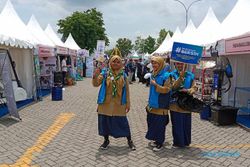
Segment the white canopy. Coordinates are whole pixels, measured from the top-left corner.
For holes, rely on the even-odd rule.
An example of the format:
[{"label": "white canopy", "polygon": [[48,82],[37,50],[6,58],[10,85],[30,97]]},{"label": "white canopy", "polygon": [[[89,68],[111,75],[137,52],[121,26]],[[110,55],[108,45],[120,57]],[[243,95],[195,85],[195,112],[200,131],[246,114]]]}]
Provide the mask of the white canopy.
[{"label": "white canopy", "polygon": [[157,50],[156,50],[150,55],[158,54],[162,54],[167,52],[167,47],[166,47],[168,42],[171,38],[172,37],[168,34],[170,33],[168,33],[165,38],[161,45],[159,46]]},{"label": "white canopy", "polygon": [[250,24],[249,20],[250,12],[250,1],[248,0],[238,0],[238,1],[232,10],[224,20],[222,23],[222,29],[221,33],[222,33],[224,38],[227,38],[235,36],[241,35],[249,31],[250,31]]},{"label": "white canopy", "polygon": [[168,42],[166,46],[167,50],[167,51],[171,51],[172,50],[173,42],[177,42],[181,40],[180,37],[181,39],[182,34],[179,28],[180,27],[177,27],[172,37]]},{"label": "white canopy", "polygon": [[205,17],[202,22],[199,26],[197,30],[197,34],[198,44],[200,45],[204,45],[212,43],[222,38],[221,33],[221,24],[218,20],[214,13],[213,9],[210,6],[208,10],[208,11]]},{"label": "white canopy", "polygon": [[55,45],[68,48],[59,38],[50,25],[51,24],[48,24],[45,30],[46,35],[47,35],[54,44]]},{"label": "white canopy", "polygon": [[27,25],[27,27],[29,30],[33,35],[34,36],[38,39],[39,43],[40,44],[48,46],[55,47],[54,43],[52,42],[43,30],[40,25],[36,19],[34,15],[32,15]]},{"label": "white canopy", "polygon": [[194,22],[190,19],[187,26],[183,32],[180,38],[178,40],[180,41],[176,41],[174,42],[179,42],[191,44],[197,44],[198,42],[197,37],[198,39],[197,34],[197,30],[193,23]]},{"label": "white canopy", "polygon": [[28,30],[26,26],[22,21],[18,15],[13,7],[13,6],[9,0],[6,3],[6,4],[0,15],[0,20],[1,24],[0,29],[0,43],[4,45],[8,45],[17,47],[26,48],[33,48],[33,45],[37,43],[39,41],[34,37],[33,37],[31,33]]},{"label": "white canopy", "polygon": [[142,58],[136,53],[138,52],[134,52],[134,54],[128,57],[133,59],[137,59]]},{"label": "white canopy", "polygon": [[71,34],[72,33],[70,33],[67,39],[64,44],[69,48],[74,50],[78,50],[81,49],[77,44],[73,38]]}]

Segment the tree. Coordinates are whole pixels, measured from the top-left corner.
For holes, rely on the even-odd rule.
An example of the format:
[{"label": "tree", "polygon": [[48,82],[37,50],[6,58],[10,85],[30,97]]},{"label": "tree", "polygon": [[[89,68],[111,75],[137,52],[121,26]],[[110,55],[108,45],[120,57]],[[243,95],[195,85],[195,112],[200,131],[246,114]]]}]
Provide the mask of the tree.
[{"label": "tree", "polygon": [[116,47],[118,47],[121,52],[121,53],[123,57],[127,57],[130,52],[131,54],[132,47],[133,49],[132,41],[130,39],[124,38],[119,38],[116,42],[116,44],[117,42]]},{"label": "tree", "polygon": [[106,50],[105,53],[106,54],[110,56],[113,51],[113,49],[108,49],[110,50]]},{"label": "tree", "polygon": [[173,34],[173,32],[169,30],[167,32],[166,29],[161,29],[159,33],[159,37],[157,39],[156,47],[158,48],[160,46],[167,35],[169,33],[171,37]]},{"label": "tree", "polygon": [[155,38],[154,38],[150,36],[148,36],[145,40],[144,49],[144,53],[151,53],[155,51],[155,45],[156,44],[155,40],[156,42]]},{"label": "tree", "polygon": [[58,33],[62,33],[62,40],[65,41],[69,34],[70,32],[76,42],[81,48],[85,48],[88,49],[92,53],[94,49],[96,46],[97,40],[105,40],[106,45],[109,45],[109,40],[105,32],[104,22],[103,20],[102,13],[98,11],[94,8],[93,8],[83,12],[75,11],[72,15],[67,17],[64,19],[60,19],[57,24],[59,26]]},{"label": "tree", "polygon": [[145,53],[145,52],[144,49],[145,51],[144,45],[145,47],[145,39],[142,39],[141,36],[138,36],[135,41],[134,50],[138,52],[136,53],[142,54],[140,53]]}]

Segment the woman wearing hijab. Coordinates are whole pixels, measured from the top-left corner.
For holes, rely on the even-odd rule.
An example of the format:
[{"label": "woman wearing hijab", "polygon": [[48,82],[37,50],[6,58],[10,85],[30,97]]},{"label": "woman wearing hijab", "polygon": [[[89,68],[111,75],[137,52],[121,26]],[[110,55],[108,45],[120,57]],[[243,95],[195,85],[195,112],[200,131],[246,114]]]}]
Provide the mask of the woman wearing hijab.
[{"label": "woman wearing hijab", "polygon": [[128,145],[131,150],[135,150],[136,149],[131,138],[130,127],[126,115],[129,112],[130,108],[129,83],[126,75],[123,70],[122,60],[120,56],[121,55],[118,49],[115,49],[112,54],[112,56],[109,61],[109,71],[101,71],[100,69],[96,69],[93,76],[92,82],[93,86],[97,87],[101,85],[97,101],[98,105],[98,127],[99,135],[104,137],[104,141],[100,148],[103,149],[107,149],[110,142],[109,140],[109,136],[116,138],[123,137],[127,137]]},{"label": "woman wearing hijab", "polygon": [[[171,101],[170,107],[171,121],[172,125],[173,145],[175,147],[185,147],[190,145],[191,141],[191,112],[183,109],[182,108],[178,106],[176,99],[173,98]],[[183,63],[176,62],[175,64],[176,70],[172,71],[171,74],[174,80],[178,80],[181,82],[176,83],[173,87],[173,91],[177,92],[175,91],[185,92],[192,95],[196,90],[195,84],[194,81],[194,75],[192,72],[186,71],[186,64],[185,67]]]},{"label": "woman wearing hijab", "polygon": [[153,147],[153,151],[159,151],[163,148],[163,144],[165,140],[165,135],[166,125],[168,124],[169,120],[168,111],[170,98],[171,82],[170,77],[170,73],[166,72],[164,59],[161,57],[152,57],[151,60],[153,71],[151,75],[150,88],[148,105],[146,109],[147,111],[147,120],[148,130],[146,134],[146,138],[152,141],[148,144]]}]

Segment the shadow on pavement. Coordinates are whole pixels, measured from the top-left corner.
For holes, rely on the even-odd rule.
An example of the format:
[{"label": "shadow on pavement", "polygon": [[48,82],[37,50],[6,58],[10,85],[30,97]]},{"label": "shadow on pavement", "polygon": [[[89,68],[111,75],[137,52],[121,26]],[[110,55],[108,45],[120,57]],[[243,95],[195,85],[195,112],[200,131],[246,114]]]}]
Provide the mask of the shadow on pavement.
[{"label": "shadow on pavement", "polygon": [[133,151],[127,146],[111,146],[113,145],[109,146],[107,150],[103,150],[99,148],[97,153],[96,154],[96,160],[98,160],[103,161],[101,156],[112,156],[116,157],[125,155],[129,155],[127,154]]},{"label": "shadow on pavement", "polygon": [[19,120],[9,117],[3,117],[1,118],[0,119],[0,124],[6,127],[9,127],[15,124],[21,122]]},{"label": "shadow on pavement", "polygon": [[[205,151],[198,148],[187,147],[185,148],[178,148],[167,145],[168,146],[163,146],[165,147],[161,150],[157,152],[155,152],[153,151],[154,154],[160,158],[165,158],[167,157],[172,158],[176,158],[186,160],[194,160],[194,161],[198,159],[200,160],[203,159],[208,159],[207,157],[203,156],[205,152]],[[149,145],[148,148],[148,149],[152,149]]]}]

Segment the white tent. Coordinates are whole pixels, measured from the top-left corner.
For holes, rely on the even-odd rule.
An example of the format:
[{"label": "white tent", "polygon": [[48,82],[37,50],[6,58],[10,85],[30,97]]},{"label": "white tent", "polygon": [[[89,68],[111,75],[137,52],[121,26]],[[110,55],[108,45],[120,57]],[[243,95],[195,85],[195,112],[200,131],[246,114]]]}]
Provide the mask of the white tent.
[{"label": "white tent", "polygon": [[222,27],[221,32],[222,33],[224,38],[227,38],[244,34],[245,33],[250,31],[250,24],[249,20],[250,12],[250,1],[248,0],[238,0],[238,1],[232,10],[224,20],[222,23]]},{"label": "white tent", "polygon": [[187,26],[183,32],[180,38],[174,42],[179,42],[191,44],[198,44],[197,35],[197,30],[193,23],[194,22],[190,19]]},{"label": "white tent", "polygon": [[[27,98],[31,98],[36,95],[35,91],[36,85],[35,87],[34,71],[33,53],[31,49],[37,41],[29,32],[27,28],[18,15],[14,9],[10,1],[7,1],[5,6],[0,15],[0,20],[1,24],[0,29],[0,36],[1,48],[8,49],[11,55],[12,59],[15,63],[16,67],[15,68],[20,81],[21,81],[23,87],[26,91],[27,95]],[[20,88],[14,87],[14,92]],[[14,75],[12,75],[12,76],[14,80]],[[13,81],[14,86],[16,85]]]},{"label": "white tent", "polygon": [[66,41],[65,40],[65,45],[69,48],[74,50],[78,50],[81,49],[77,44],[73,38],[71,34],[72,33],[70,33]]},{"label": "white tent", "polygon": [[146,53],[143,57],[144,60],[148,60],[150,58],[150,54],[148,53]]},{"label": "white tent", "polygon": [[213,9],[210,6],[208,10],[208,11],[205,17],[202,22],[197,29],[197,34],[198,44],[200,45],[204,45],[209,44],[215,42],[220,39],[222,38],[220,31],[221,27],[221,23],[218,20],[214,13]]},{"label": "white tent", "polygon": [[128,57],[132,59],[137,59],[142,58],[136,53],[138,52],[134,52],[134,54]]},{"label": "white tent", "polygon": [[158,54],[162,54],[167,52],[167,47],[166,47],[168,42],[171,38],[172,37],[168,34],[170,33],[168,33],[162,43],[158,48],[158,49],[154,51],[151,55]]},{"label": "white tent", "polygon": [[177,27],[172,37],[168,42],[166,46],[167,50],[167,51],[171,51],[172,50],[173,42],[176,42],[182,40],[180,39],[182,35],[182,34],[179,28],[180,27]]},{"label": "white tent", "polygon": [[34,15],[32,15],[27,25],[27,27],[29,30],[33,35],[34,36],[38,39],[38,43],[43,45],[48,46],[55,47],[54,43],[52,42],[43,30],[40,25],[36,19]]},{"label": "white tent", "polygon": [[0,20],[1,24],[0,29],[0,43],[4,45],[7,45],[24,48],[33,48],[33,45],[37,43],[38,42],[36,38],[32,36],[32,35],[28,30],[26,26],[22,21],[18,15],[13,7],[13,6],[9,0],[6,3],[6,4],[0,15]]},{"label": "white tent", "polygon": [[48,24],[45,30],[45,32],[47,35],[51,40],[52,42],[53,40],[54,45],[62,47],[66,47],[67,48],[66,46],[59,38],[50,25],[51,24]]}]

